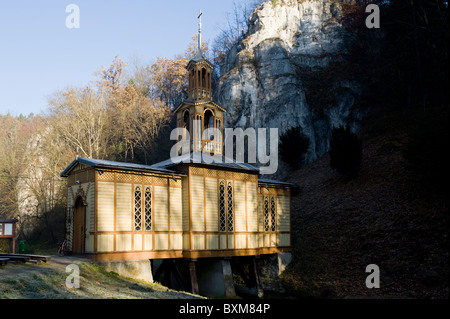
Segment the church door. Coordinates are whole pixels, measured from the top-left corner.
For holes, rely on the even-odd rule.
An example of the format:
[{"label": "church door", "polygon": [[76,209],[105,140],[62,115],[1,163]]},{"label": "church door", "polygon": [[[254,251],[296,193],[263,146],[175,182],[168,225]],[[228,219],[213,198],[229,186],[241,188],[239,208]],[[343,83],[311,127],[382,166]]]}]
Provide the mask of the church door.
[{"label": "church door", "polygon": [[72,251],[76,254],[80,254],[84,253],[85,235],[85,207],[81,198],[78,198],[75,206],[73,220],[73,246]]}]

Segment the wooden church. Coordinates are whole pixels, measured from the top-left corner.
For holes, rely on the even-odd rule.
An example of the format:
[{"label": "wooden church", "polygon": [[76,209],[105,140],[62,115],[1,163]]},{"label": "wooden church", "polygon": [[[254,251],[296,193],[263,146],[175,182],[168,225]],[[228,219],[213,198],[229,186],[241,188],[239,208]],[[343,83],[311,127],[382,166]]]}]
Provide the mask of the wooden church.
[{"label": "wooden church", "polygon": [[188,97],[174,109],[177,119],[177,126],[184,128],[190,133],[189,151],[180,156],[183,161],[174,163],[171,159],[150,166],[77,157],[60,175],[68,180],[66,231],[68,246],[73,253],[86,255],[97,261],[114,261],[182,258],[194,260],[198,258],[244,256],[256,256],[289,251],[291,246],[290,199],[291,184],[259,178],[259,169],[251,164],[234,162],[207,163],[192,160],[194,152],[206,150],[217,155],[223,153],[223,139],[219,136],[200,134],[211,128],[222,133],[226,109],[213,100],[211,83],[213,65],[203,56],[200,44],[197,53],[187,66],[189,81]]}]

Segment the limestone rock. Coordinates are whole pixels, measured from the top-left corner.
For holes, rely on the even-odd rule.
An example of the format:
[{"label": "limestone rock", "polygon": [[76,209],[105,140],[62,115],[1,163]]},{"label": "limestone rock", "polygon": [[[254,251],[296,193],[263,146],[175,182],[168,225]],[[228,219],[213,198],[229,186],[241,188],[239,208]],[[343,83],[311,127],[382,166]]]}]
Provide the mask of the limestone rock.
[{"label": "limestone rock", "polygon": [[[332,82],[321,81],[321,75],[327,75],[329,66],[346,61],[349,42],[354,36],[342,26],[341,3],[328,0],[278,0],[276,5],[271,1],[265,2],[253,12],[248,22],[249,30],[245,37],[229,51],[221,68],[221,75],[217,87],[218,102],[228,108],[225,120],[225,127],[279,128],[279,135],[291,127],[300,125],[310,139],[310,149],[305,160],[309,162],[328,151],[332,127],[349,124],[353,130],[357,130],[359,121],[364,114],[356,107],[361,88],[353,78],[340,79]],[[316,86],[309,84],[307,75],[315,79],[329,89],[326,94],[333,97],[328,105],[316,105],[320,99],[313,99]]]}]

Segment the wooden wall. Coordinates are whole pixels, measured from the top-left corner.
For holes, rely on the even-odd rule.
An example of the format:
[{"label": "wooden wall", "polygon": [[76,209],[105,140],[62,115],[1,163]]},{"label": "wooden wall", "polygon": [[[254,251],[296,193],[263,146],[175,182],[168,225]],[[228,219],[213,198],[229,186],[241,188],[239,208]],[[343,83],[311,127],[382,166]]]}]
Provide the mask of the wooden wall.
[{"label": "wooden wall", "polygon": [[[178,176],[175,181],[171,176],[156,175],[152,176],[138,173],[133,174],[126,172],[115,171],[111,172],[96,173],[96,201],[97,221],[95,230],[96,238],[95,253],[115,253],[109,256],[103,256],[103,259],[113,260],[132,256],[138,258],[149,258],[157,256],[164,257],[180,256],[183,248],[183,213],[182,180]],[[134,213],[136,204],[134,199],[136,187],[141,189],[141,230],[135,229]],[[145,203],[144,194],[147,188],[151,191],[151,229],[145,229]]]},{"label": "wooden wall", "polygon": [[[265,188],[258,187],[257,175],[239,172],[219,170],[201,167],[190,166],[189,171],[189,190],[183,189],[184,202],[189,202],[190,220],[189,239],[185,233],[184,248],[190,250],[183,255],[190,257],[216,256],[249,255],[277,252],[290,247],[290,193],[289,188],[279,188],[271,187],[267,192]],[[227,187],[231,182],[233,201],[233,231],[220,229],[219,194],[219,187],[220,181],[224,181]],[[276,212],[276,226],[275,231],[264,232],[262,210],[257,199],[263,200],[263,196],[266,192],[275,198]],[[189,201],[185,198],[189,194]]]},{"label": "wooden wall", "polygon": [[67,197],[68,203],[66,221],[66,225],[68,245],[71,249],[72,245],[73,233],[73,214],[76,202],[78,198],[81,198],[86,208],[85,211],[85,239],[86,237],[85,246],[85,252],[94,252],[94,237],[91,233],[94,231],[95,217],[95,207],[94,203],[95,199],[95,183],[94,170],[88,167],[82,165],[78,165],[71,174],[68,179],[68,193]]},{"label": "wooden wall", "polygon": [[[97,170],[79,165],[70,174],[68,180],[68,222],[73,216],[72,212],[77,198],[82,197],[86,207],[86,232],[85,253],[94,253],[95,260],[112,260],[166,258],[188,258],[241,255],[254,255],[284,251],[290,249],[290,188],[271,187],[267,189],[258,185],[258,176],[253,174],[191,166],[185,166],[189,176],[178,176],[175,181],[172,176],[152,175],[136,172]],[[232,187],[232,209],[233,213],[232,230],[220,228],[219,185],[221,181]],[[276,213],[274,229],[265,230],[264,203],[265,196],[273,197]],[[141,189],[142,226],[140,230],[135,229],[135,191],[137,186]],[[145,229],[144,191],[148,188],[151,192],[151,229]]]}]

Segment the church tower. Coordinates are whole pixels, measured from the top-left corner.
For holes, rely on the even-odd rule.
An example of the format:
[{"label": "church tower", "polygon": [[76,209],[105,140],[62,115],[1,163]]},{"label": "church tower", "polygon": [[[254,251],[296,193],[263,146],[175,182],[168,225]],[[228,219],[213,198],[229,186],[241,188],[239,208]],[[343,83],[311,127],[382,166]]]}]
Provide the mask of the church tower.
[{"label": "church tower", "polygon": [[186,129],[189,134],[182,137],[189,145],[189,151],[206,151],[216,154],[222,154],[223,150],[223,115],[226,109],[212,100],[212,78],[213,66],[204,56],[201,46],[201,18],[202,14],[200,10],[199,18],[199,26],[198,47],[195,55],[186,66],[189,82],[187,99],[182,101],[174,110],[177,115],[177,127]]}]

